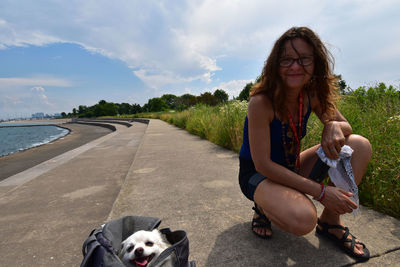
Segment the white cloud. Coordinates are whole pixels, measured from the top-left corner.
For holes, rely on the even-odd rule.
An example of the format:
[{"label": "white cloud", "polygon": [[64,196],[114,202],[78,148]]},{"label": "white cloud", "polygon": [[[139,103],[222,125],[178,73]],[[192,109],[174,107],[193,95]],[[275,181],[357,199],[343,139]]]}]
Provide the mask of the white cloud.
[{"label": "white cloud", "polygon": [[[157,1],[118,1],[111,3],[107,1],[53,1],[44,0],[33,3],[27,2],[23,5],[8,2],[6,8],[20,14],[4,15],[0,25],[0,46],[20,45],[28,44],[41,45],[57,42],[70,42],[82,45],[85,49],[113,58],[120,59],[136,70],[140,70],[141,78],[149,87],[158,88],[166,82],[175,82],[200,80],[210,82],[215,72],[221,70],[216,59],[222,54],[245,56],[259,54],[260,50],[265,50],[265,45],[281,31],[278,26],[282,17],[290,17],[284,11],[297,10],[291,14],[301,14],[296,7],[288,8],[273,1],[254,1],[250,2],[230,1],[172,1],[167,4]],[[283,13],[279,17],[276,13]],[[23,20],[17,19],[24,16]]]},{"label": "white cloud", "polygon": [[0,48],[4,49],[8,46],[20,46],[35,45],[39,46],[44,45],[51,43],[61,42],[62,40],[55,36],[43,33],[41,30],[37,29],[31,28],[31,25],[20,25],[17,21],[10,23],[3,19],[0,19]]},{"label": "white cloud", "polygon": [[[392,38],[391,29],[400,29],[398,17],[399,2],[394,0],[371,1],[367,0],[348,1],[342,0],[333,2],[316,0],[298,1],[287,0],[277,1],[256,0],[252,1],[223,0],[175,1],[106,0],[88,1],[36,0],[38,1],[9,1],[3,3],[0,12],[0,49],[4,49],[8,46],[44,45],[56,42],[66,42],[80,44],[87,50],[124,61],[143,82],[150,87],[158,89],[168,84],[177,84],[198,81],[210,83],[218,73],[224,73],[218,61],[222,55],[226,58],[253,60],[266,56],[273,43],[280,34],[291,26],[307,25],[316,30],[324,40],[333,44],[340,51],[344,51],[342,55],[346,64],[352,68],[340,64],[339,69],[352,74],[359,72],[360,65],[364,64],[359,55],[365,55],[370,59],[387,47]],[[397,64],[390,56],[399,54],[396,47],[385,52],[386,64],[393,66],[383,70],[392,75]],[[237,66],[239,81],[241,66]],[[358,76],[369,76],[361,72]],[[372,67],[370,71],[379,70]]]},{"label": "white cloud", "polygon": [[29,86],[45,86],[66,87],[70,87],[74,84],[72,82],[64,79],[52,77],[33,77],[29,78],[17,77],[12,77],[8,78],[0,78],[0,89],[8,88],[12,87]]},{"label": "white cloud", "polygon": [[48,106],[54,108],[54,105],[50,103],[46,95],[45,94],[45,89],[42,87],[34,87],[30,89],[32,91],[31,98],[30,100],[37,101],[38,101],[39,104],[43,104]]},{"label": "white cloud", "polygon": [[230,98],[234,97],[238,97],[240,93],[246,85],[247,84],[251,82],[255,83],[254,82],[254,80],[230,80],[232,81],[224,82],[223,82],[216,86],[212,88],[212,92],[213,92],[218,89],[221,89],[225,91],[230,97]]},{"label": "white cloud", "polygon": [[[66,99],[57,99],[59,100],[52,99],[50,100],[46,92],[45,87],[71,87],[73,83],[65,79],[40,76],[42,77],[20,78],[22,77],[0,78],[0,119],[12,117],[30,117],[33,111],[38,112],[45,111],[54,113],[59,112],[59,108],[63,108],[63,105]],[[57,104],[53,103],[58,100]]]},{"label": "white cloud", "polygon": [[[22,88],[18,87],[13,89],[14,90],[6,91],[4,90],[0,91],[0,118],[17,117],[29,117],[34,112],[39,112],[43,111],[52,112],[58,112],[57,105],[51,103],[48,97],[47,97],[45,88],[40,86],[36,86],[31,88]],[[9,92],[15,92],[13,94]]]},{"label": "white cloud", "polygon": [[43,87],[33,87],[29,90],[34,91],[36,91],[44,93],[44,91],[45,91]]}]

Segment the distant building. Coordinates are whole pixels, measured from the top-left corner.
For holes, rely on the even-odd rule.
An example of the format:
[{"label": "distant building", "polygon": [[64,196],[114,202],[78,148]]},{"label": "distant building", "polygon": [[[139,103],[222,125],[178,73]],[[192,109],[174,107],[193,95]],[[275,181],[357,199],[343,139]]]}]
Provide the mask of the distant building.
[{"label": "distant building", "polygon": [[62,117],[60,113],[50,114],[44,114],[43,112],[40,112],[32,114],[31,119],[47,119],[58,118]]},{"label": "distant building", "polygon": [[43,119],[45,116],[43,112],[40,112],[32,114],[32,119]]}]

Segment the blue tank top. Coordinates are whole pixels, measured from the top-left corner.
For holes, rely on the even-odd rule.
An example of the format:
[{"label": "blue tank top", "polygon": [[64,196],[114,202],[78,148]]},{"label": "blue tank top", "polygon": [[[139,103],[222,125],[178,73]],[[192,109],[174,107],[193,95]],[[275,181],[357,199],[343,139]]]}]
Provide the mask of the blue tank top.
[{"label": "blue tank top", "polygon": [[[286,166],[285,152],[282,140],[282,122],[274,116],[274,118],[270,124],[270,142],[271,152],[270,154],[271,160],[280,165]],[[243,132],[243,141],[240,152],[240,157],[248,160],[252,161],[248,134],[248,119],[246,115]],[[308,101],[308,108],[306,113],[304,117],[304,122],[302,126],[302,132],[301,139],[306,135],[306,131],[308,119],[311,113],[310,101]],[[286,133],[289,126],[288,123],[283,123],[285,131]],[[295,160],[295,155],[289,155],[289,160],[291,161]],[[292,139],[286,136],[286,142],[292,142]]]}]

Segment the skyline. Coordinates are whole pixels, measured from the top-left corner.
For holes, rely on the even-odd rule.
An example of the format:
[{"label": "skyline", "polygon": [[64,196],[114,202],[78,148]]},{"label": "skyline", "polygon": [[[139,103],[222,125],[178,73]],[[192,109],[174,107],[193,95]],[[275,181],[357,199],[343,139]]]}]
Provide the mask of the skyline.
[{"label": "skyline", "polygon": [[169,94],[180,96],[186,93],[196,95],[221,89],[227,92],[230,98],[237,97],[246,84],[255,80],[260,72],[274,42],[280,35],[292,26],[308,26],[318,34],[336,59],[334,74],[340,74],[349,86],[354,89],[382,82],[400,88],[400,69],[398,65],[400,58],[400,20],[398,16],[400,2],[387,0],[381,1],[302,1],[241,1],[132,1],[126,0],[110,1],[58,1],[40,0],[33,3],[24,0],[16,1],[2,0],[0,4],[0,86],[0,119],[29,116],[38,112],[51,114],[71,111],[81,105],[91,106],[103,99],[108,102],[138,104],[142,106],[151,98]]}]

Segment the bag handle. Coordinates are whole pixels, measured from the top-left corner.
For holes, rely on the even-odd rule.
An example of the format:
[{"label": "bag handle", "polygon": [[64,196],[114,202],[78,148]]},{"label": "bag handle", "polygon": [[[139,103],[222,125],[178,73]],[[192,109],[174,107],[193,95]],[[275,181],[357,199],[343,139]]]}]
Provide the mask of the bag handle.
[{"label": "bag handle", "polygon": [[84,246],[82,251],[84,256],[84,258],[80,266],[81,267],[87,267],[93,253],[98,246],[102,246],[101,245],[96,239],[89,238],[91,239],[90,242],[87,242],[87,245],[89,245],[89,243],[94,243],[90,249],[89,251],[86,251],[87,246]]},{"label": "bag handle", "polygon": [[87,249],[88,245],[94,241],[97,241],[96,234],[98,231],[97,227],[96,229],[93,229],[86,240],[84,242],[82,246],[82,253],[84,257],[87,253]]}]

